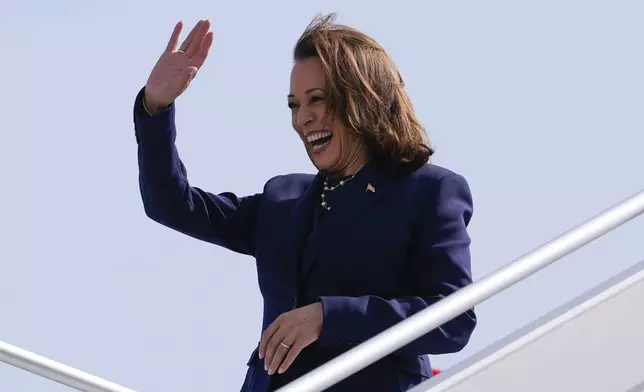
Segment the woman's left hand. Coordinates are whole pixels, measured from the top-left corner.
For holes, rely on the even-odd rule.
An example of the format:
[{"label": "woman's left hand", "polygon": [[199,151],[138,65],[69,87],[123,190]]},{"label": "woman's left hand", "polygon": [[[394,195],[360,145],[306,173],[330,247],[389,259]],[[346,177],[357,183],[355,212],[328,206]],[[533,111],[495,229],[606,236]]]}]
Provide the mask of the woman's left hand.
[{"label": "woman's left hand", "polygon": [[276,370],[281,374],[287,370],[302,350],[303,349],[314,342],[318,339],[322,328],[323,320],[323,311],[321,302],[318,302],[281,314],[263,333],[259,348],[259,358],[264,359],[265,367],[269,375],[274,374]]}]

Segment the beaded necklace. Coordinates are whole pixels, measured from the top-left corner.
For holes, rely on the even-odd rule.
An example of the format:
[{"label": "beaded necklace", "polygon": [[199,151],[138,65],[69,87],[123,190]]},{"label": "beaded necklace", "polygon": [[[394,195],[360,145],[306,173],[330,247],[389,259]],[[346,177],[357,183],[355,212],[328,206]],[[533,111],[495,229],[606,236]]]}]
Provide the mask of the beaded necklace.
[{"label": "beaded necklace", "polygon": [[355,177],[355,174],[347,178],[340,181],[337,185],[333,186],[329,186],[329,181],[328,177],[325,178],[324,185],[323,189],[321,193],[321,206],[328,211],[330,211],[331,207],[327,200],[327,196],[329,192],[331,192],[344,185]]}]

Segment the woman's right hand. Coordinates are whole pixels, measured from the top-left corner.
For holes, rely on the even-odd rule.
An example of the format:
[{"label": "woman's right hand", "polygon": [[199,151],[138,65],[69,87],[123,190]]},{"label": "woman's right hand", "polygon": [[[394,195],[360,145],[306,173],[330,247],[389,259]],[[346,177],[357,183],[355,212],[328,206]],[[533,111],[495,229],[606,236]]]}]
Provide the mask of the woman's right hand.
[{"label": "woman's right hand", "polygon": [[213,34],[210,30],[210,20],[201,20],[195,26],[177,51],[179,37],[183,26],[182,22],[177,23],[165,50],[154,67],[147,81],[145,88],[145,103],[148,110],[152,114],[158,113],[166,108],[187,89],[190,83],[206,59],[213,41]]}]

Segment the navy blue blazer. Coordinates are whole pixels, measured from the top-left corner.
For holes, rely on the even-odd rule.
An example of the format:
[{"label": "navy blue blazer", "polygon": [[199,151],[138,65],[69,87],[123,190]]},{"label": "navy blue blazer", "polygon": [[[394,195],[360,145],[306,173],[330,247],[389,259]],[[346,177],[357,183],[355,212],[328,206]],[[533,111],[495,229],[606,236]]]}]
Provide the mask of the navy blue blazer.
[{"label": "navy blue blazer", "polygon": [[[428,164],[411,173],[397,173],[373,159],[357,174],[326,216],[313,228],[313,218],[320,205],[321,175],[291,174],[276,176],[265,183],[262,193],[241,197],[229,192],[214,194],[190,185],[175,145],[175,105],[154,116],[146,115],[141,106],[142,90],[135,100],[134,118],[140,176],[140,190],[146,215],[159,223],[187,235],[255,258],[260,288],[264,303],[262,333],[280,314],[320,300],[325,314],[320,338],[304,350],[285,374],[269,376],[255,350],[249,358],[247,374],[242,387],[243,392],[267,392],[291,381],[472,282],[470,262],[470,240],[466,228],[472,215],[472,200],[468,184],[463,177],[439,166]],[[431,367],[427,355],[457,352],[467,344],[476,324],[476,317],[472,309],[327,390],[337,392],[354,391],[405,391],[431,377]]]}]

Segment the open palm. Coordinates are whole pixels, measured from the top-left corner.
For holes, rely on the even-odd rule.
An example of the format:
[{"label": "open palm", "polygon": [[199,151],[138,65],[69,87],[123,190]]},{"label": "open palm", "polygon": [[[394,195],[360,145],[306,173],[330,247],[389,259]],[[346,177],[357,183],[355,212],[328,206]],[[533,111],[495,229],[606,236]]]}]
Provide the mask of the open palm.
[{"label": "open palm", "polygon": [[178,22],[174,29],[166,48],[154,67],[147,81],[145,88],[145,99],[148,109],[154,112],[162,110],[168,106],[187,89],[190,83],[206,59],[213,41],[213,34],[210,30],[210,20],[201,20],[195,26],[177,51],[178,42],[183,26],[183,22]]}]

